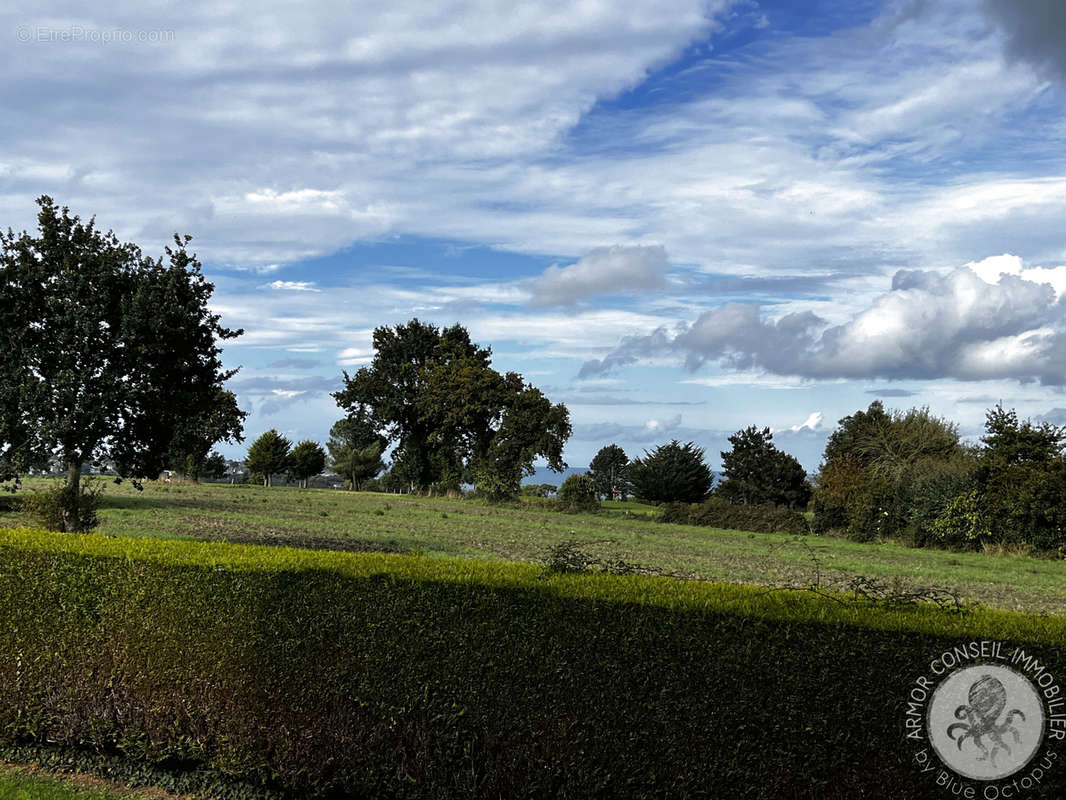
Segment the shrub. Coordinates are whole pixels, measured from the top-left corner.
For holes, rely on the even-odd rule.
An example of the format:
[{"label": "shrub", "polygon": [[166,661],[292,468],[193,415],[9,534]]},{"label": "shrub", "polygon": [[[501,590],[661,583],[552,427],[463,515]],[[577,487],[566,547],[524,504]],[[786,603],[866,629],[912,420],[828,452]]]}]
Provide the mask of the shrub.
[{"label": "shrub", "polygon": [[22,496],[20,510],[47,530],[60,532],[87,531],[97,526],[98,520],[97,511],[99,507],[102,487],[92,481],[87,480],[74,487],[66,483],[58,483],[46,489],[32,491]]},{"label": "shrub", "polygon": [[666,522],[766,533],[805,534],[811,532],[803,515],[790,509],[768,505],[748,505],[734,504],[719,498],[712,498],[702,503],[696,504],[670,503],[664,506],[660,520]]},{"label": "shrub", "polygon": [[571,475],[564,480],[557,493],[555,501],[555,506],[558,510],[570,512],[589,512],[598,510],[600,506],[594,482],[588,475]]}]

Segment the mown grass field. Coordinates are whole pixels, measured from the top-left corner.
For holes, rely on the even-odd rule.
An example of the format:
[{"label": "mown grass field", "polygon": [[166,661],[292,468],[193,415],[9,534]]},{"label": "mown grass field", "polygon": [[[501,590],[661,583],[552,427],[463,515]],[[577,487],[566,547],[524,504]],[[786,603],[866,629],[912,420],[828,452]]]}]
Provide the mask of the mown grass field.
[{"label": "mown grass field", "polygon": [[[653,508],[635,503],[607,503],[600,514],[562,514],[537,501],[498,507],[471,500],[245,485],[146,484],[144,492],[102,481],[105,492],[99,533],[117,536],[231,541],[343,550],[383,549],[434,556],[534,562],[543,560],[553,545],[574,540],[582,551],[691,578],[766,585],[803,584],[819,572],[829,580],[854,575],[900,580],[908,586],[949,588],[966,598],[996,608],[1066,614],[1066,561],[1028,556],[912,549],[895,543],[857,543],[833,537],[773,535],[658,523]],[[0,526],[12,527],[32,522],[13,512],[1,512]],[[27,482],[25,492],[48,485],[40,480]]]},{"label": "mown grass field", "polygon": [[61,776],[45,774],[33,768],[0,764],[0,797],[4,800],[196,800],[190,796],[181,797],[155,789],[126,789],[89,776]]}]

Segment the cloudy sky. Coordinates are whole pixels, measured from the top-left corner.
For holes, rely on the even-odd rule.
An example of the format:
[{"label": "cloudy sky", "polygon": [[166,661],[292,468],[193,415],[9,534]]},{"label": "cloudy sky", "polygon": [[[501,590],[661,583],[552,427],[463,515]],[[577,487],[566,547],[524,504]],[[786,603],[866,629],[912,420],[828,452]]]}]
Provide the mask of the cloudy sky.
[{"label": "cloudy sky", "polygon": [[575,430],[565,455],[577,467],[612,440],[634,455],[672,438],[699,442],[715,467],[727,436],[750,423],[775,429],[775,441],[813,470],[835,421],[879,398],[892,408],[927,405],[977,436],[987,408],[1000,400],[1026,416],[1066,423],[1066,7],[1058,0],[876,2],[864,0],[658,0],[651,2],[465,0],[260,3],[253,14],[233,3],[6,3],[1,10],[0,226],[29,229],[42,192],[153,253],[176,231],[192,234],[225,324],[246,330],[224,353],[253,437],[273,426],[295,439],[323,439],[340,413],[328,393],[370,358],[371,330],[411,319],[465,325],[502,370],[516,370],[570,408]]}]

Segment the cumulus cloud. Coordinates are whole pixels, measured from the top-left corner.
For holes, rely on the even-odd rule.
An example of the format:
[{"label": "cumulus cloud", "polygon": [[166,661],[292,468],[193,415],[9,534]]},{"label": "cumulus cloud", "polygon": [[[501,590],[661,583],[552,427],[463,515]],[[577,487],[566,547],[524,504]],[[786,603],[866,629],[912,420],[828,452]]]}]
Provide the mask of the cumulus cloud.
[{"label": "cumulus cloud", "polygon": [[804,422],[790,427],[791,432],[798,432],[805,429],[814,431],[823,427],[823,414],[819,411],[815,411],[808,416]]},{"label": "cumulus cloud", "polygon": [[584,363],[580,375],[595,375],[656,355],[680,356],[691,371],[711,361],[736,369],[761,369],[772,373],[817,378],[957,379],[961,380],[1010,379],[1056,385],[1066,384],[1066,362],[1061,355],[1066,339],[1066,316],[1052,286],[1002,272],[992,284],[968,266],[946,273],[900,269],[893,278],[892,287],[844,324],[833,325],[811,312],[792,312],[775,320],[767,318],[757,303],[733,303],[702,313],[693,323],[682,323],[672,331],[662,327],[647,335],[629,337],[604,358]]},{"label": "cumulus cloud", "polygon": [[672,418],[667,420],[651,419],[647,420],[644,425],[644,431],[650,436],[661,436],[677,429],[681,426],[682,419],[680,413]]},{"label": "cumulus cloud", "polygon": [[665,274],[669,266],[665,249],[661,246],[614,246],[592,250],[574,264],[564,267],[552,265],[539,277],[530,283],[531,304],[535,306],[549,306],[568,305],[594,296],[628,294],[636,291],[659,289],[665,285]]}]

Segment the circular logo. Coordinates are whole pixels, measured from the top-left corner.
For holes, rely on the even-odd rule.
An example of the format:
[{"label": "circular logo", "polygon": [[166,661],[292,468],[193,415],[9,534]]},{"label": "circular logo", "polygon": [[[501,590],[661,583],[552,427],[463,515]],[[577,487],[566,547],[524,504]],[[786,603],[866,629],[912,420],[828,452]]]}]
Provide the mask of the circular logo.
[{"label": "circular logo", "polygon": [[929,702],[926,723],[929,740],[943,764],[962,776],[975,780],[992,781],[1009,777],[1024,768],[1037,755],[1044,736],[1045,718],[1041,696],[1028,678],[1010,667],[993,663],[980,663],[954,670],[936,688]]}]

